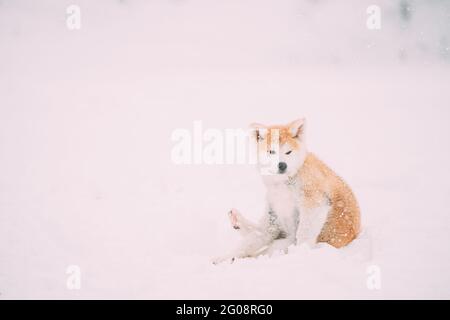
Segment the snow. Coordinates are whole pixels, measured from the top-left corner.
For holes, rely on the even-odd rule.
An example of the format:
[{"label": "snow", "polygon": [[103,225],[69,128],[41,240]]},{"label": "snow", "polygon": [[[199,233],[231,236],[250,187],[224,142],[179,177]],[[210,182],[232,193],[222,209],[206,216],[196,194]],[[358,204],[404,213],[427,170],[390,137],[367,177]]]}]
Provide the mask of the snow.
[{"label": "snow", "polygon": [[[334,17],[334,5],[327,1],[322,9],[311,15],[312,2],[305,2],[298,12],[310,18],[297,23],[295,2],[247,1],[219,5],[204,1],[101,1],[76,1],[82,9],[82,30],[70,32],[65,25],[65,8],[73,2],[57,1],[0,1],[0,298],[58,298],[217,299],[384,298],[450,298],[450,213],[447,206],[450,193],[450,125],[450,74],[448,56],[441,57],[436,49],[418,50],[413,36],[430,17],[422,15],[406,36],[390,25],[388,35],[367,36],[364,20],[360,29],[354,27],[356,17],[365,15],[365,3],[360,10],[344,5]],[[349,183],[360,202],[364,232],[346,249],[295,247],[287,255],[240,260],[232,264],[211,265],[211,257],[227,253],[240,240],[228,222],[227,211],[234,207],[255,221],[264,211],[264,188],[257,170],[250,165],[177,165],[171,162],[171,133],[178,128],[193,129],[194,121],[201,120],[204,128],[246,128],[252,121],[270,124],[290,121],[304,115],[308,119],[307,135],[308,147]],[[68,290],[66,269],[73,264],[81,268],[81,289]],[[379,270],[380,289],[370,290],[371,270]],[[434,30],[426,30],[428,44],[445,36]],[[411,53],[406,60],[397,59],[399,46]],[[312,40],[295,38],[300,30],[313,34]],[[373,52],[366,52],[366,39],[377,42]],[[346,32],[335,31],[340,21],[345,21]]]}]

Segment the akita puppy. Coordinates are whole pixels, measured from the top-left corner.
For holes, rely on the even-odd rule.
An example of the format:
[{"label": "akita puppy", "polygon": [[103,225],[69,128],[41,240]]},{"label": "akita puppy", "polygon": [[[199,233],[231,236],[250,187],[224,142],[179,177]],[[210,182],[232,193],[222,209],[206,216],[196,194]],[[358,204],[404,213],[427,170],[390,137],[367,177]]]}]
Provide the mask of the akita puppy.
[{"label": "akita puppy", "polygon": [[[336,248],[340,248],[348,244],[357,237],[360,229],[360,211],[354,195],[348,185],[328,167],[313,154],[307,151],[305,139],[305,119],[300,119],[285,125],[267,126],[260,124],[253,124],[253,139],[256,144],[259,170],[262,174],[263,181],[267,189],[266,209],[260,223],[254,224],[243,217],[237,210],[233,209],[228,213],[233,228],[237,230],[243,236],[243,241],[237,250],[231,254],[214,260],[215,263],[230,259],[250,257],[282,251],[286,252],[289,245],[307,243],[314,246],[319,242],[325,242]],[[267,166],[268,162],[276,165]]]}]

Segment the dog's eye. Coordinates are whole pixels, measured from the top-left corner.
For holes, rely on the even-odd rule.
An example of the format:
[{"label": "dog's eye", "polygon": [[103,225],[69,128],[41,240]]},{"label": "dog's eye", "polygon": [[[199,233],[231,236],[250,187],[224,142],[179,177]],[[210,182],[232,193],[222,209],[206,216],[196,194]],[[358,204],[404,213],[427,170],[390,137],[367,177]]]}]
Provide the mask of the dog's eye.
[{"label": "dog's eye", "polygon": [[287,152],[284,154],[288,155],[292,152],[292,150]]}]

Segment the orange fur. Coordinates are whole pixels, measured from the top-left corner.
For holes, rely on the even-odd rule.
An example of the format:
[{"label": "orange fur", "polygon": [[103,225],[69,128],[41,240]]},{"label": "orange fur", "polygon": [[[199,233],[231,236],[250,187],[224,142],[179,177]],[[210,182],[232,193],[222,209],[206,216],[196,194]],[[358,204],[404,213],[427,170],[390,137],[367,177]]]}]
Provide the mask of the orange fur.
[{"label": "orange fur", "polygon": [[343,247],[356,238],[360,230],[360,212],[359,207],[353,193],[348,185],[327,166],[314,155],[309,153],[303,165],[299,171],[299,174],[303,183],[305,206],[309,208],[319,205],[323,199],[324,195],[328,197],[331,207],[327,220],[320,234],[317,239],[318,242],[325,242],[337,248]]}]

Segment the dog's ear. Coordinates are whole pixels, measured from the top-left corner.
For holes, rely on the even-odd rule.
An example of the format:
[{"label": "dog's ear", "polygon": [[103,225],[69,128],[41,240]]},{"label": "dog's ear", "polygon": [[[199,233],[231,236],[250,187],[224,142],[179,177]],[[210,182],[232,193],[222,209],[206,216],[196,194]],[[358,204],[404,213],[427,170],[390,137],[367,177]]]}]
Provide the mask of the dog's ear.
[{"label": "dog's ear", "polygon": [[257,141],[265,138],[265,137],[267,133],[267,128],[265,125],[258,123],[254,123],[250,124],[251,131],[253,132],[254,137]]},{"label": "dog's ear", "polygon": [[305,122],[306,122],[305,118],[301,118],[294,121],[289,124],[289,130],[291,134],[292,138],[300,138],[303,136],[305,127]]}]

